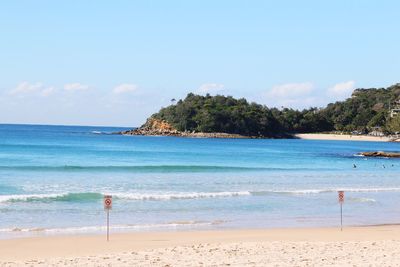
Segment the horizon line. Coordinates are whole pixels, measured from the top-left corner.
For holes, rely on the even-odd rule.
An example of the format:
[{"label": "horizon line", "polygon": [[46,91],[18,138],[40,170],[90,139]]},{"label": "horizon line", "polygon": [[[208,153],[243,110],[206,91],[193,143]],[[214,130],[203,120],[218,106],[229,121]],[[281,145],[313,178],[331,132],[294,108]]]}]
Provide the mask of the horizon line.
[{"label": "horizon line", "polygon": [[0,122],[0,125],[18,125],[37,126],[48,126],[73,127],[103,127],[122,128],[137,128],[140,126],[119,126],[101,125],[89,125],[71,124],[60,124],[34,123],[4,123]]}]

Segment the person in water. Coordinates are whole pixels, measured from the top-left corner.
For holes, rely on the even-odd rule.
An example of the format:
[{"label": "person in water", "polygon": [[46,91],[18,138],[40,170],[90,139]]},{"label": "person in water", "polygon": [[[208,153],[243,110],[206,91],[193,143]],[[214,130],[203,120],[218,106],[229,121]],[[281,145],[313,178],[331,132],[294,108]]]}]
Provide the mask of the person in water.
[{"label": "person in water", "polygon": [[357,168],[356,164],[353,164],[353,168]]}]

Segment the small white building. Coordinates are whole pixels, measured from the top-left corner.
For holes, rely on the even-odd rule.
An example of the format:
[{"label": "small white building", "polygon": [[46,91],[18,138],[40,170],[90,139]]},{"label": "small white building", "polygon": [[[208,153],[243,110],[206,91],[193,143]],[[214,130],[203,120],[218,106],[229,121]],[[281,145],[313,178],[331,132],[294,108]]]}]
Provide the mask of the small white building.
[{"label": "small white building", "polygon": [[393,108],[395,109],[391,109],[390,113],[390,117],[393,118],[399,115],[400,113],[400,108]]},{"label": "small white building", "polygon": [[372,127],[372,131],[371,132],[370,131],[368,135],[380,137],[386,136],[385,135],[382,130],[382,128],[377,126],[378,127]]}]

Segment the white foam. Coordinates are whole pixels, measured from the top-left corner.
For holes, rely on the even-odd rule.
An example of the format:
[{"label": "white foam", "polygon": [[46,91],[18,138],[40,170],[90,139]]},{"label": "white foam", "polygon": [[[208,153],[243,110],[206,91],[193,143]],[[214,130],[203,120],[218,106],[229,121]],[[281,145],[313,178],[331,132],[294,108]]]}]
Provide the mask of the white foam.
[{"label": "white foam", "polygon": [[322,193],[331,192],[331,190],[323,189],[306,189],[304,190],[291,190],[275,191],[275,190],[271,192],[275,193],[292,194],[317,194]]},{"label": "white foam", "polygon": [[388,188],[339,188],[336,190],[334,191],[338,191],[340,190],[350,192],[396,192],[400,191],[400,188],[398,187],[390,187]]},{"label": "white foam", "polygon": [[162,193],[156,193],[154,194],[150,193],[146,194],[132,193],[118,193],[110,194],[118,198],[122,199],[135,200],[161,200],[184,199],[210,198],[232,197],[241,196],[247,196],[252,194],[248,191],[240,191],[238,192],[184,192]]},{"label": "white foam", "polygon": [[376,201],[375,199],[371,198],[349,198],[350,201],[364,203],[368,202],[371,203],[375,203]]},{"label": "white foam", "polygon": [[[105,226],[85,226],[81,227],[77,227],[55,228],[21,228],[17,227],[11,228],[0,228],[0,233],[46,233],[50,234],[65,233],[91,233],[95,232],[106,231],[107,227]],[[222,223],[223,221],[202,222],[200,221],[186,221],[182,222],[175,222],[160,224],[152,224],[130,225],[111,225],[109,229],[117,231],[130,230],[134,231],[136,230],[153,229],[174,228],[191,227],[195,227],[208,226]]]},{"label": "white foam", "polygon": [[268,192],[272,193],[293,194],[311,194],[330,193],[339,191],[352,192],[400,192],[400,187],[392,187],[388,188],[336,188],[318,189],[314,189],[294,190],[279,190],[265,191]]}]

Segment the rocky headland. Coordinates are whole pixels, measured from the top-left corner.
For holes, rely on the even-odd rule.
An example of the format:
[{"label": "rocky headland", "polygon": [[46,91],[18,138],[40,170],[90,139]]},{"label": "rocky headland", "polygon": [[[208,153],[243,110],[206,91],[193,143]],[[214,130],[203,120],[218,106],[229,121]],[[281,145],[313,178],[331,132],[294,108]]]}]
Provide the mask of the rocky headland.
[{"label": "rocky headland", "polygon": [[205,138],[256,138],[258,137],[253,137],[236,134],[222,133],[212,133],[198,132],[180,131],[175,128],[169,123],[165,121],[153,118],[149,118],[144,125],[136,129],[134,129],[117,133],[117,134],[128,135],[133,135],[156,136],[169,136],[182,137]]}]

